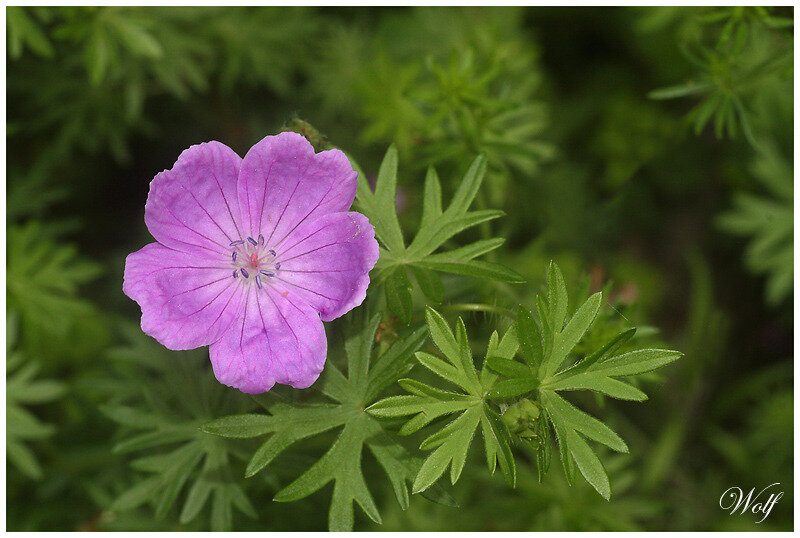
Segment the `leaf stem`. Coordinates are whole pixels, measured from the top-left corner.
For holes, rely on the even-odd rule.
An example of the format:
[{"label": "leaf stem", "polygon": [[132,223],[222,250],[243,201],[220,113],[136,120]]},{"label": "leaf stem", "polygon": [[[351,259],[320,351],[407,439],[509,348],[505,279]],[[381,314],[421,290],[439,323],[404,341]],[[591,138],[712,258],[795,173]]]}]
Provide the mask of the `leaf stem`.
[{"label": "leaf stem", "polygon": [[507,317],[513,320],[517,318],[514,312],[506,308],[494,305],[475,303],[455,303],[457,304],[444,305],[439,308],[443,311],[459,312],[463,311],[476,312],[483,312],[499,314]]}]

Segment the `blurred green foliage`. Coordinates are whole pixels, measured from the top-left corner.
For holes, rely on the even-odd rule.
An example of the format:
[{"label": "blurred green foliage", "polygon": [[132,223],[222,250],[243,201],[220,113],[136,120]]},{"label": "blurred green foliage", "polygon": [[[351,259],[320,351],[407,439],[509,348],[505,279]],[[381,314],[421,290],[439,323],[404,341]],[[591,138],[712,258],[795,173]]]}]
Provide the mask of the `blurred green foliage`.
[{"label": "blurred green foliage", "polygon": [[206,357],[203,352],[179,352],[177,357],[132,326],[125,331],[131,341],[124,347],[112,350],[112,358],[142,370],[132,378],[121,373],[110,378],[110,400],[100,408],[102,413],[121,426],[120,439],[113,449],[115,453],[139,455],[129,465],[147,478],[140,477],[107,508],[111,514],[128,512],[147,503],[152,505],[156,520],[161,520],[170,514],[179,496],[184,499],[178,510],[180,524],[192,523],[201,513],[207,514],[211,530],[233,530],[233,507],[254,519],[256,512],[237,479],[243,474],[242,462],[246,456],[233,445],[200,431],[200,425],[225,413],[250,410],[254,404],[240,392],[228,390],[209,375]]},{"label": "blurred green foliage", "polygon": [[15,349],[18,325],[17,316],[12,312],[8,313],[6,325],[7,371],[6,396],[7,400],[6,411],[6,450],[9,461],[23,474],[34,479],[42,479],[42,470],[34,453],[25,445],[25,441],[40,439],[51,436],[55,429],[53,425],[42,423],[33,413],[26,409],[25,404],[45,404],[58,399],[66,392],[66,386],[58,381],[35,379],[40,366],[35,363],[26,361],[25,357]]},{"label": "blurred green foliage", "polygon": [[745,263],[752,272],[759,274],[766,273],[768,277],[765,293],[766,300],[773,305],[779,304],[790,296],[793,289],[793,168],[775,146],[768,146],[762,150],[751,167],[752,174],[766,193],[759,195],[743,192],[736,193],[733,200],[733,208],[719,216],[718,223],[721,228],[732,234],[751,237],[745,252]]},{"label": "blurred green foliage", "polygon": [[[270,502],[274,495],[321,460],[337,437],[323,435],[305,439],[262,472],[244,480],[245,464],[258,446],[212,436],[197,429],[209,420],[279,403],[306,404],[308,391],[274,390],[261,402],[215,383],[204,351],[175,354],[138,331],[138,308],[120,292],[124,256],[151,240],[141,219],[149,181],[190,144],[216,138],[243,154],[255,141],[301,118],[319,130],[318,146],[335,144],[360,163],[363,183],[375,179],[387,147],[394,143],[400,176],[394,208],[400,230],[419,230],[427,167],[436,166],[444,200],[452,200],[476,155],[485,155],[486,177],[474,196],[472,211],[503,210],[504,218],[482,223],[443,243],[445,249],[508,238],[484,251],[486,262],[506,265],[528,280],[523,286],[441,273],[442,315],[464,317],[475,350],[487,348],[491,331],[506,332],[509,313],[546,289],[545,268],[552,257],[560,264],[573,306],[600,289],[605,301],[577,354],[584,354],[630,326],[638,326],[637,345],[678,349],[686,356],[660,373],[639,376],[652,400],[636,405],[580,394],[575,402],[626,438],[632,455],[599,453],[612,487],[608,503],[581,480],[568,487],[562,472],[548,472],[540,485],[533,445],[515,444],[516,490],[476,465],[466,465],[458,482],[433,502],[410,494],[406,511],[401,489],[374,460],[365,457],[362,474],[384,523],[379,528],[356,511],[355,528],[397,530],[785,530],[793,529],[793,374],[792,357],[793,193],[793,15],[791,8],[412,8],[14,7],[7,7],[7,318],[19,325],[7,327],[7,526],[9,530],[319,530],[328,526],[329,490],[290,504]],[[747,490],[776,482],[788,493],[764,522],[718,509],[719,495],[734,484]],[[427,288],[398,293],[414,318],[440,287],[424,272]],[[405,333],[401,322],[387,316],[378,327],[378,356]],[[466,461],[477,460],[483,443],[471,443]],[[345,356],[336,350],[330,362],[344,371]]]}]

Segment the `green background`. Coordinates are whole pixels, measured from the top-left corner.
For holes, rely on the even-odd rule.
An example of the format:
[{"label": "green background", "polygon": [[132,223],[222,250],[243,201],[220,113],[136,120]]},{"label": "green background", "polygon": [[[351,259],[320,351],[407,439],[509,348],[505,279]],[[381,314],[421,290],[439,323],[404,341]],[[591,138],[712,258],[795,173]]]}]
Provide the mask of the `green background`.
[{"label": "green background", "polygon": [[[532,305],[550,259],[558,261],[570,286],[610,287],[608,324],[657,327],[651,338],[686,354],[648,387],[649,401],[636,405],[590,399],[594,411],[630,441],[631,455],[601,454],[612,482],[613,500],[605,502],[582,480],[570,489],[555,465],[542,485],[521,457],[517,490],[510,490],[471,455],[463,477],[451,492],[461,508],[437,505],[415,496],[408,511],[400,511],[384,478],[365,460],[365,474],[385,521],[379,528],[357,512],[356,529],[407,530],[790,530],[793,526],[793,289],[793,29],[791,8],[415,8],[7,8],[7,207],[8,425],[7,525],[9,530],[116,530],[233,528],[237,530],[325,529],[329,491],[287,505],[271,502],[272,495],[326,446],[313,440],[285,457],[281,470],[244,480],[235,448],[222,467],[230,484],[239,484],[257,511],[257,519],[211,507],[182,524],[179,506],[157,515],[148,503],[122,510],[113,501],[143,479],[141,470],[129,465],[135,454],[113,449],[127,434],[107,405],[123,400],[176,416],[169,391],[142,399],[143,387],[171,369],[187,368],[185,390],[220,406],[206,409],[208,419],[248,407],[246,398],[214,383],[204,352],[171,354],[137,331],[139,309],[120,291],[125,256],[151,240],[142,220],[149,181],[191,144],[217,139],[243,155],[253,143],[284,128],[303,129],[319,147],[336,146],[348,152],[371,177],[392,142],[400,154],[399,213],[405,229],[415,229],[426,166],[435,164],[448,195],[474,155],[486,153],[490,167],[478,203],[507,212],[490,230],[508,241],[492,258],[519,271],[529,282],[495,294],[501,306]],[[717,506],[721,493],[731,486],[758,490],[776,481],[786,494],[763,524],[751,514],[731,516]],[[493,319],[478,313],[466,318],[473,339],[486,339]]]}]

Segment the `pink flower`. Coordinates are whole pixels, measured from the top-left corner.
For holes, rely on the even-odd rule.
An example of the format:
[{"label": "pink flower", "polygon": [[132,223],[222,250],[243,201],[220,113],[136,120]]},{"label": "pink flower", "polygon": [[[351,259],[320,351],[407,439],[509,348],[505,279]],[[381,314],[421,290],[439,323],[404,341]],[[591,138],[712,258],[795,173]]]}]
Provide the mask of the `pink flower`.
[{"label": "pink flower", "polygon": [[328,347],[322,322],[336,319],[363,302],[369,282],[368,274],[380,256],[373,228],[364,214],[348,212],[356,193],[356,174],[345,155],[337,149],[315,154],[310,142],[298,134],[287,132],[265,138],[250,149],[243,159],[219,141],[194,145],[183,152],[171,170],[162,171],[153,179],[145,208],[145,222],[156,241],[127,256],[122,290],[142,307],[141,329],[171,350],[184,350],[208,345],[215,375],[219,381],[248,393],[266,392],[277,382],[305,389],[320,376]]}]

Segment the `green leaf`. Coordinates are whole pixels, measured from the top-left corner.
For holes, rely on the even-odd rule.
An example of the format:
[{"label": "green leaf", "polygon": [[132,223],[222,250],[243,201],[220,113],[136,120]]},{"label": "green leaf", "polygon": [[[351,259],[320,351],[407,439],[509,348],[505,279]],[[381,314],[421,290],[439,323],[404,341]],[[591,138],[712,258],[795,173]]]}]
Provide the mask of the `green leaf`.
[{"label": "green leaf", "polygon": [[574,367],[567,371],[584,371],[591,366],[600,361],[604,360],[608,357],[613,355],[619,348],[631,339],[636,332],[636,328],[630,328],[623,331],[611,339],[605,344]]},{"label": "green leaf", "polygon": [[598,292],[591,296],[575,313],[562,331],[555,333],[553,339],[553,347],[552,351],[544,364],[544,377],[548,377],[554,374],[572,349],[581,339],[591,325],[595,318],[600,307],[602,299],[602,293]]},{"label": "green leaf", "polygon": [[608,376],[627,376],[640,374],[652,371],[673,362],[682,356],[683,354],[677,351],[658,349],[640,349],[610,358],[603,362],[595,364],[588,369],[589,372],[601,374]]},{"label": "green leaf", "polygon": [[490,337],[490,341],[487,347],[487,361],[493,357],[508,360],[512,360],[519,349],[519,344],[515,325],[511,325],[506,332],[501,340],[494,331]]},{"label": "green leaf", "polygon": [[439,400],[464,400],[465,398],[463,394],[438,389],[413,379],[401,379],[397,382],[401,387],[413,395],[422,396],[427,396]]},{"label": "green leaf", "polygon": [[463,410],[472,404],[466,395],[433,389],[439,392],[436,396],[432,394],[411,396],[394,396],[378,401],[367,409],[370,414],[381,417],[400,417],[418,413],[422,413],[428,421],[433,420],[443,415]]},{"label": "green leaf", "polygon": [[232,528],[232,511],[231,507],[232,501],[229,493],[227,489],[219,489],[213,497],[210,521],[212,530],[218,531]]},{"label": "green leaf", "polygon": [[427,337],[427,327],[422,325],[404,337],[397,340],[385,351],[379,356],[370,369],[364,398],[364,402],[371,402],[386,388],[408,372],[413,366],[414,353],[422,346]]},{"label": "green leaf", "polygon": [[481,415],[479,407],[470,407],[453,422],[449,430],[451,433],[439,447],[435,449],[422,465],[414,481],[412,492],[417,493],[429,488],[444,472],[450,464],[451,468],[451,483],[455,484],[463,469],[468,449],[475,431],[480,421]]},{"label": "green leaf", "polygon": [[548,272],[548,302],[550,306],[550,311],[551,319],[549,325],[558,331],[561,331],[567,314],[568,298],[567,291],[563,276],[558,266],[551,261]]},{"label": "green leaf", "polygon": [[568,446],[578,468],[589,484],[593,486],[601,496],[609,501],[611,493],[609,480],[606,472],[600,460],[585,441],[574,430],[568,430],[566,434]]},{"label": "green leaf", "polygon": [[442,315],[432,308],[428,307],[426,310],[426,321],[430,336],[436,346],[449,361],[458,369],[460,373],[465,374],[461,366],[461,351],[456,339],[447,322]]},{"label": "green leaf", "polygon": [[695,83],[692,82],[688,83],[654,90],[648,93],[648,98],[659,100],[672,99],[701,93],[710,89],[711,85],[708,83]]},{"label": "green leaf", "polygon": [[487,366],[496,372],[504,376],[513,378],[529,376],[531,372],[529,368],[517,361],[506,359],[496,356],[487,356],[486,361]]},{"label": "green leaf", "polygon": [[453,383],[466,390],[470,390],[472,385],[464,373],[454,366],[434,356],[424,352],[417,352],[415,355],[419,363],[437,375]]},{"label": "green leaf", "polygon": [[444,297],[444,289],[440,277],[433,271],[421,265],[412,265],[410,268],[424,295],[434,303],[441,303]]},{"label": "green leaf", "polygon": [[450,238],[467,229],[482,223],[504,216],[503,212],[499,210],[479,210],[452,217],[449,208],[443,215],[437,226],[420,230],[414,241],[409,247],[408,254],[413,259],[424,259],[430,255]]},{"label": "green leaf", "polygon": [[511,398],[519,396],[535,390],[538,386],[538,381],[530,377],[520,378],[519,377],[498,382],[486,393],[486,397],[490,399],[507,398]]},{"label": "green leaf", "polygon": [[462,370],[470,382],[477,388],[481,386],[480,380],[476,370],[467,334],[465,325],[462,318],[458,317],[456,323],[456,337],[458,348],[458,356]]},{"label": "green leaf", "polygon": [[158,424],[161,420],[158,414],[154,413],[148,413],[131,407],[123,406],[104,405],[100,407],[101,412],[116,422],[133,428],[142,429],[150,429],[154,424]]},{"label": "green leaf", "polygon": [[110,40],[104,27],[98,25],[92,33],[85,51],[91,83],[96,86],[102,82],[106,75],[107,70],[110,63],[112,53]]},{"label": "green leaf", "polygon": [[165,470],[162,480],[164,487],[157,502],[155,515],[156,519],[162,519],[166,516],[184,485],[188,480],[193,469],[199,463],[203,457],[203,453],[201,448],[193,444],[189,444],[174,453],[180,457],[175,458],[175,463]]},{"label": "green leaf", "polygon": [[300,440],[340,426],[345,423],[350,414],[336,405],[318,405],[301,407],[279,404],[271,408],[273,415],[264,418],[272,419],[271,430],[273,434],[254,454],[247,466],[245,476],[249,477],[258,473],[289,446]]},{"label": "green leaf", "polygon": [[392,253],[404,252],[405,248],[402,233],[397,216],[395,204],[397,180],[398,153],[395,147],[391,146],[387,151],[380,167],[376,182],[375,192],[373,193],[363,173],[359,171],[358,177],[357,200],[359,209],[367,216],[374,227],[378,238]]},{"label": "green leaf", "polygon": [[524,278],[515,271],[500,264],[478,260],[464,260],[457,262],[444,262],[438,261],[431,256],[416,263],[419,265],[437,271],[488,279],[511,283],[524,283]]},{"label": "green leaf", "polygon": [[159,41],[155,38],[137,22],[133,19],[126,17],[115,17],[110,19],[114,25],[123,44],[134,54],[150,58],[161,58],[164,53],[163,49]]},{"label": "green leaf", "polygon": [[634,328],[619,334],[591,355],[571,368],[564,370],[543,383],[543,387],[549,390],[593,390],[611,397],[626,400],[642,401],[647,399],[646,393],[622,381],[613,379],[613,376],[624,376],[641,374],[661,367],[679,358],[682,354],[676,351],[643,349],[621,355],[613,356],[614,352],[634,334]]},{"label": "green leaf", "polygon": [[554,423],[558,423],[566,430],[576,430],[590,438],[620,452],[627,453],[629,448],[617,434],[602,422],[578,409],[554,392],[548,391],[541,391],[542,403]]},{"label": "green leaf", "polygon": [[230,438],[249,438],[263,435],[268,432],[273,431],[272,417],[258,414],[246,414],[242,415],[234,415],[218,419],[207,423],[202,426],[202,430],[207,433]]},{"label": "green leaf", "polygon": [[[542,362],[539,367],[541,373],[546,363],[545,359],[551,356],[554,344],[555,332],[549,322],[549,309],[545,301],[541,296],[537,295],[536,299],[537,303],[537,311],[541,328],[542,354]],[[519,334],[520,339],[524,338],[520,329]],[[535,332],[531,332],[531,338],[535,338]]]},{"label": "green leaf", "polygon": [[574,485],[575,479],[575,463],[568,446],[567,441],[567,435],[565,430],[554,422],[553,423],[553,427],[556,432],[560,459],[562,463],[562,468],[567,482],[570,486]]},{"label": "green leaf", "polygon": [[[491,446],[491,452],[499,463],[502,473],[507,484],[511,487],[516,487],[516,469],[514,460],[510,445],[511,444],[507,430],[500,417],[497,413],[486,405],[484,405],[484,413],[481,418],[482,432],[487,446]],[[487,448],[487,457],[490,451]]]},{"label": "green leaf", "polygon": [[450,422],[439,430],[429,436],[420,444],[420,448],[424,450],[430,450],[442,445],[450,439],[453,434],[463,427],[463,421],[462,419],[464,415],[461,415]]},{"label": "green leaf", "polygon": [[154,477],[140,481],[117,497],[108,510],[112,512],[124,512],[137,508],[149,500],[152,496],[153,490],[158,487],[159,481],[159,477]]},{"label": "green leaf", "polygon": [[53,48],[46,36],[32,18],[28,16],[25,7],[15,6],[7,6],[6,11],[6,17],[8,37],[9,55],[14,59],[19,58],[22,54],[25,45],[33,52],[40,56],[49,58],[53,56]]},{"label": "green leaf", "polygon": [[517,337],[522,354],[531,371],[538,372],[543,359],[542,340],[538,325],[536,324],[530,311],[522,305],[519,305],[517,316]]},{"label": "green leaf", "polygon": [[542,410],[536,425],[535,431],[541,440],[536,452],[537,477],[540,484],[543,480],[545,475],[549,469],[551,461],[551,436],[548,416],[546,410]]},{"label": "green leaf", "polygon": [[399,318],[402,323],[407,325],[410,323],[412,314],[412,306],[411,285],[402,266],[394,269],[387,279],[385,285],[385,290],[388,308]]},{"label": "green leaf", "polygon": [[406,481],[410,473],[409,468],[410,462],[403,461],[405,452],[391,436],[387,432],[383,432],[368,441],[367,445],[372,453],[387,475],[399,504],[403,510],[408,509],[410,497]]},{"label": "green leaf", "polygon": [[329,528],[334,531],[349,530],[353,528],[353,502],[357,503],[370,518],[377,523],[381,523],[381,519],[364,479],[361,468],[361,457],[364,440],[364,430],[370,431],[370,427],[365,421],[370,420],[362,415],[359,419],[347,423],[341,433],[328,452],[303,474],[276,494],[274,500],[280,502],[294,501],[305,497],[316,491],[331,481],[335,481],[329,516]]},{"label": "green leaf", "polygon": [[423,196],[423,210],[420,228],[426,228],[434,224],[438,221],[442,214],[442,202],[441,185],[435,169],[432,167],[428,168],[425,182]]},{"label": "green leaf", "polygon": [[578,375],[565,378],[554,383],[548,384],[548,388],[555,391],[564,390],[592,390],[610,397],[624,400],[643,401],[647,399],[647,395],[639,389],[621,381],[601,375],[583,374]]},{"label": "green leaf", "polygon": [[212,483],[201,478],[195,482],[188,492],[187,497],[180,515],[180,522],[183,524],[189,523],[197,517],[210,497],[213,490]]},{"label": "green leaf", "polygon": [[360,310],[349,318],[350,323],[344,344],[345,352],[347,359],[348,375],[351,382],[357,385],[361,385],[366,381],[369,374],[371,353],[374,342],[373,338],[377,332],[381,317],[379,313],[374,314],[371,318],[367,319],[364,310]]},{"label": "green leaf", "polygon": [[7,457],[14,465],[17,469],[30,478],[36,480],[42,478],[43,473],[41,467],[32,451],[22,443],[14,440],[7,440],[6,445]]}]

